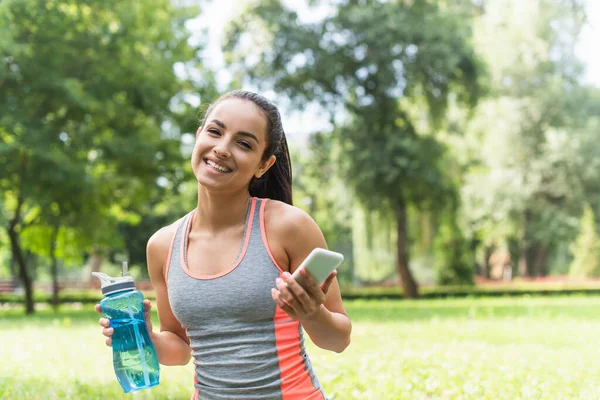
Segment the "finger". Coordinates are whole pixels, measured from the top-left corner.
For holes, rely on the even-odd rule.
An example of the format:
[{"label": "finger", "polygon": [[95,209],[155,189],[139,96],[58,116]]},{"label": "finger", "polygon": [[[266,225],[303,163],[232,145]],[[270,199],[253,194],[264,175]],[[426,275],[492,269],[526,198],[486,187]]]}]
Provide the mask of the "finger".
[{"label": "finger", "polygon": [[148,330],[150,333],[153,329],[151,314],[152,305],[150,301],[146,299],[143,301],[144,313],[144,319]]},{"label": "finger", "polygon": [[[292,308],[297,315],[305,314],[309,309],[310,311],[310,306],[307,307],[305,303],[309,303],[310,299],[306,293],[296,281],[292,277],[290,283],[295,285],[297,292],[299,288],[305,294],[302,300],[298,297],[288,282],[278,277],[277,279],[280,295],[281,300],[288,306]],[[290,276],[288,273],[288,277]]]},{"label": "finger", "polygon": [[96,304],[94,307],[95,311],[99,313],[102,313],[101,309],[99,304]]},{"label": "finger", "polygon": [[295,280],[291,274],[284,272],[283,276],[288,287],[298,301],[299,304],[303,312],[309,313],[313,311],[315,307],[315,303],[320,304],[321,298],[323,295],[317,287],[317,293],[310,294]]},{"label": "finger", "polygon": [[105,340],[105,344],[109,347],[112,347],[112,338],[108,337],[110,338],[108,338]]},{"label": "finger", "polygon": [[318,284],[313,275],[307,270],[304,269],[300,271],[303,280],[304,286],[307,291],[312,294],[318,295],[321,293],[321,289]]},{"label": "finger", "polygon": [[277,279],[276,277],[276,283],[277,289],[279,293],[279,297],[287,304],[290,305],[295,302],[295,298],[292,292],[285,281],[282,279],[278,277]]},{"label": "finger", "polygon": [[114,333],[114,329],[112,328],[105,328],[103,329],[102,330],[102,334],[107,337],[109,337],[113,335]]},{"label": "finger", "polygon": [[100,318],[99,320],[99,324],[104,327],[107,328],[110,326],[110,320],[105,318]]},{"label": "finger", "polygon": [[337,271],[333,271],[332,274],[329,275],[321,287],[321,290],[326,294],[328,291],[330,286],[333,282],[334,279],[337,275]]},{"label": "finger", "polygon": [[277,289],[273,288],[271,290],[272,297],[275,302],[277,306],[293,318],[296,318],[296,314],[293,308],[281,299],[280,294],[280,293]]},{"label": "finger", "polygon": [[143,302],[144,312],[146,319],[150,319],[151,312],[152,306],[150,301],[148,300],[144,300]]}]

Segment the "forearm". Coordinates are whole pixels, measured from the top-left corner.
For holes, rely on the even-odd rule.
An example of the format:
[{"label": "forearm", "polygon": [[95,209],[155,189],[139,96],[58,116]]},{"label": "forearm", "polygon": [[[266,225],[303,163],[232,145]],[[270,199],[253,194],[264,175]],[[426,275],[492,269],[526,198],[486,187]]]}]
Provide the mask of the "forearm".
[{"label": "forearm", "polygon": [[343,314],[330,311],[322,304],[319,311],[314,318],[301,321],[302,325],[304,329],[311,339],[318,347],[340,353],[345,350],[350,343],[351,323],[348,317]]},{"label": "forearm", "polygon": [[151,340],[155,348],[160,364],[169,366],[178,365],[186,365],[189,361],[191,356],[191,352],[189,344],[175,333],[168,331],[163,331],[159,333],[153,333],[151,336]]}]

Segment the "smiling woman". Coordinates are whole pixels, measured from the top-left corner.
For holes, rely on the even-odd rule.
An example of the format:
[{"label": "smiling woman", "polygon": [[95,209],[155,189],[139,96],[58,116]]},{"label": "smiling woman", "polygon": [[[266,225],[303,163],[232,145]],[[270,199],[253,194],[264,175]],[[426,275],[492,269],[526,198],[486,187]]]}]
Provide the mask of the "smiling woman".
[{"label": "smiling woman", "polygon": [[[314,343],[321,348],[337,352],[343,351],[350,342],[351,324],[343,305],[334,271],[320,287],[306,271],[302,272],[303,286],[290,276],[313,249],[327,247],[322,232],[311,217],[292,205],[291,167],[286,138],[278,109],[261,95],[245,91],[235,91],[224,95],[209,107],[197,133],[191,163],[198,185],[198,203],[196,208],[179,220],[155,233],[148,242],[147,253],[149,273],[155,290],[161,332],[153,332],[149,316],[146,323],[161,363],[169,366],[188,363],[191,349],[195,366],[193,399],[324,399],[325,395],[305,350],[303,331],[307,332]],[[113,332],[107,319],[100,319],[109,346]],[[148,316],[151,303],[145,301]]]},{"label": "smiling woman", "polygon": [[[278,190],[283,189],[282,197],[276,199],[291,204],[291,171],[289,167],[289,154],[281,126],[281,120],[275,107],[267,103],[261,107],[254,101],[246,99],[240,93],[250,98],[257,95],[247,92],[234,92],[225,96],[207,110],[207,117],[197,132],[197,139],[192,158],[192,166],[196,177],[201,185],[215,189],[220,187],[230,192],[240,191],[251,182],[249,189],[251,194],[260,197],[274,197],[265,192],[272,188],[275,196]],[[283,180],[265,178],[264,182],[269,184],[269,188],[264,188],[262,193],[251,193],[261,185],[255,185],[271,167],[275,169],[283,169],[277,176],[283,175]],[[208,177],[231,174],[226,181],[220,180],[215,187],[211,179],[204,180],[203,170],[207,172]],[[273,166],[278,157],[280,161],[276,167]],[[257,97],[258,102],[262,99]]]}]

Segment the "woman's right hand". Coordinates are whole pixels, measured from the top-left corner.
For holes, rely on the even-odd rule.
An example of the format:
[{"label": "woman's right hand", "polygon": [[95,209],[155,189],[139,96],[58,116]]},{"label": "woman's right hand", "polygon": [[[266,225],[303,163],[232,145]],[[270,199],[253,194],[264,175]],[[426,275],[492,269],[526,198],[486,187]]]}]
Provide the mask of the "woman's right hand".
[{"label": "woman's right hand", "polygon": [[[106,345],[110,347],[112,346],[112,336],[114,332],[114,329],[110,327],[110,320],[103,317],[99,319],[99,324],[103,327],[102,334],[107,338],[105,341]],[[150,316],[150,312],[152,307],[150,301],[147,299],[143,301],[145,322],[146,322],[147,329],[150,336],[152,335],[152,324]],[[95,304],[95,311],[102,314],[99,304]]]}]

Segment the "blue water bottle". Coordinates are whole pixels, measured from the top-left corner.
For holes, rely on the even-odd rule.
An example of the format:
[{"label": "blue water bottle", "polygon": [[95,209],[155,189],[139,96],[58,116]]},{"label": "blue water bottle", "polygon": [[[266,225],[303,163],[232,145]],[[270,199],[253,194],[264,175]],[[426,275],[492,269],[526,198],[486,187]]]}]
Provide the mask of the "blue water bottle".
[{"label": "blue water bottle", "polygon": [[136,391],[154,386],[159,384],[159,365],[157,355],[148,333],[144,317],[143,296],[141,292],[137,291],[132,276],[126,276],[127,264],[123,263],[122,277],[114,278],[100,272],[92,272],[92,274],[101,280],[102,293],[104,297],[100,302],[100,307],[104,316],[110,320],[110,326],[115,330],[112,336],[113,364],[117,379],[125,393]]}]

